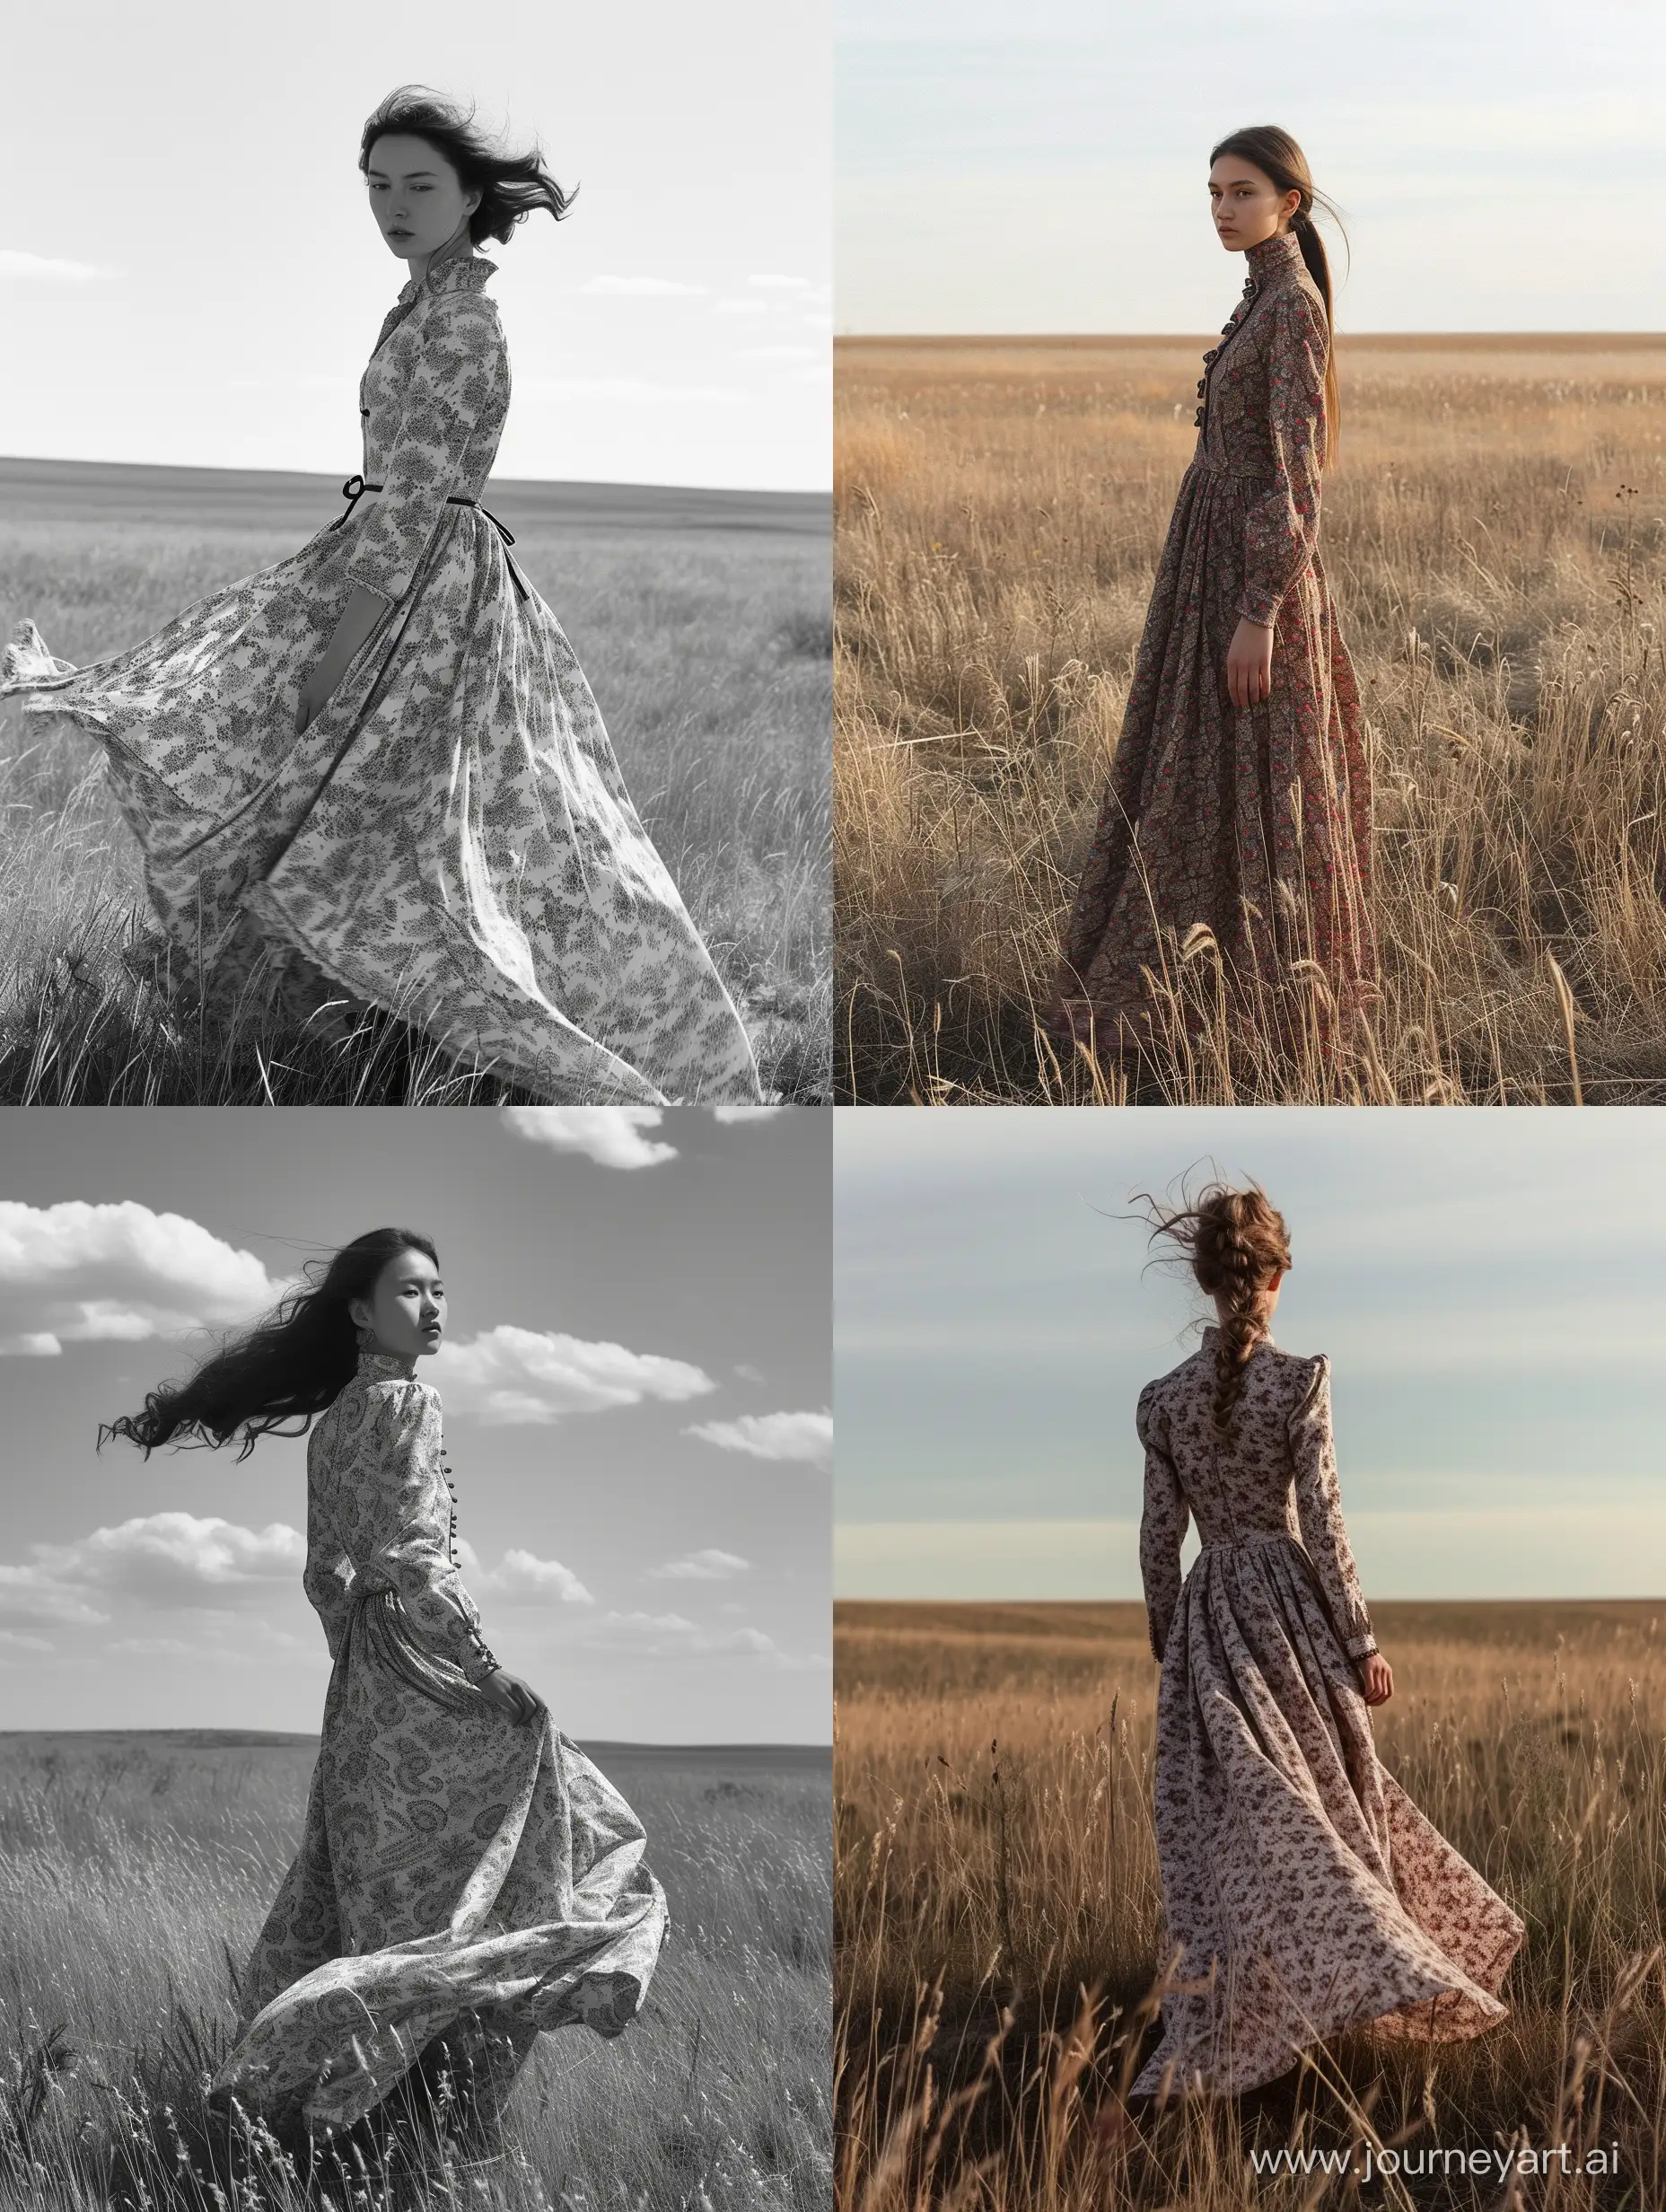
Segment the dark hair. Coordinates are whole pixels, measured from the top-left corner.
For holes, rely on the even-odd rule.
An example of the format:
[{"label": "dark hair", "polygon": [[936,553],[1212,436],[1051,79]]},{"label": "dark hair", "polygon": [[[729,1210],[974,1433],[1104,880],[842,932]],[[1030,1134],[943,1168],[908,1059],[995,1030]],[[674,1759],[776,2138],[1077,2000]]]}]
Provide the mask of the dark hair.
[{"label": "dark hair", "polygon": [[384,135],[410,135],[423,139],[442,154],[453,169],[465,193],[478,189],[482,199],[468,221],[471,243],[477,246],[488,237],[507,243],[514,228],[537,208],[546,208],[557,221],[567,215],[576,190],[566,193],[546,170],[540,146],[516,154],[495,144],[476,126],[473,105],[467,110],[425,86],[400,85],[384,98],[363,127],[358,167],[366,172],[374,142]]},{"label": "dark hair", "polygon": [[1336,451],[1339,425],[1339,388],[1335,362],[1333,292],[1328,256],[1313,220],[1313,207],[1320,206],[1342,232],[1340,215],[1333,202],[1315,188],[1305,155],[1293,137],[1276,125],[1250,127],[1232,132],[1212,149],[1210,165],[1223,156],[1236,156],[1263,171],[1280,195],[1296,189],[1302,201],[1290,224],[1309,272],[1323,299],[1328,333],[1325,385],[1325,434],[1322,459],[1327,465]]},{"label": "dark hair", "polygon": [[1206,1187],[1195,1200],[1171,1212],[1144,1193],[1153,1239],[1167,1236],[1180,1248],[1200,1288],[1207,1295],[1223,1296],[1227,1305],[1216,1347],[1216,1384],[1209,1426],[1217,1442],[1231,1443],[1232,1418],[1244,1388],[1244,1372],[1251,1354],[1267,1331],[1258,1310],[1260,1294],[1274,1276],[1288,1269],[1292,1263],[1286,1224],[1258,1183],[1241,1189],[1218,1182]]},{"label": "dark hair", "polygon": [[262,1434],[300,1435],[338,1397],[355,1371],[359,1351],[358,1332],[348,1311],[349,1302],[370,1297],[384,1268],[403,1251],[417,1250],[438,1267],[438,1252],[429,1238],[408,1229],[383,1226],[338,1249],[309,1287],[290,1292],[271,1313],[241,1336],[230,1338],[184,1382],[165,1383],[146,1394],[143,1409],[101,1426],[98,1442],[119,1436],[137,1444],[145,1455],[171,1439],[178,1445],[222,1447],[241,1430],[241,1463]]}]

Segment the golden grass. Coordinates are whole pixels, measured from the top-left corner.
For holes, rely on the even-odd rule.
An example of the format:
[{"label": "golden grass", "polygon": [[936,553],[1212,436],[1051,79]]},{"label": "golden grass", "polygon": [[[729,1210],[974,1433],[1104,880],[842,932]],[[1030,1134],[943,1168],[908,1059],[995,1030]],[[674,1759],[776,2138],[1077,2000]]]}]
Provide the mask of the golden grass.
[{"label": "golden grass", "polygon": [[1223,2106],[1175,2105],[1108,2143],[1094,2122],[1154,2040],[1150,1995],[1161,1968],[1160,1892],[1150,1808],[1155,1677],[1139,1605],[840,1603],[836,1609],[835,1912],[837,2182],[840,2212],[1093,2212],[1185,2205],[1188,2212],[1359,2202],[1358,2186],[1335,2175],[1255,2180],[1250,2158],[1284,2146],[1363,2155],[1372,2142],[1417,2151],[1571,2146],[1569,2161],[1618,2142],[1617,2174],[1545,2172],[1513,2195],[1468,2176],[1378,2181],[1363,2200],[1400,2207],[1544,2206],[1558,2212],[1653,2212],[1666,2189],[1666,1602],[1383,1604],[1372,1610],[1397,1692],[1372,1717],[1380,1754],[1425,1811],[1526,1918],[1529,1933],[1505,1986],[1510,2018],[1471,2043],[1373,2051],[1363,2037],[1338,2039],[1280,2082]]},{"label": "golden grass", "polygon": [[720,1757],[611,1754],[604,1762],[643,1818],[673,1926],[643,2014],[615,2043],[566,2031],[539,2040],[509,2103],[504,2145],[490,2155],[410,2129],[355,2180],[303,2179],[267,2137],[229,2141],[204,2107],[203,2076],[230,2045],[230,1963],[244,1961],[298,1839],[314,1745],[192,1750],[135,1740],[89,1749],[67,1739],[9,1739],[0,1749],[0,2201],[4,2212],[824,2212],[830,2187],[828,2036],[829,1910],[826,1779],[809,1771],[723,1770]]},{"label": "golden grass", "polygon": [[[1132,1094],[1172,1102],[1638,1102],[1666,1095],[1666,339],[1575,338],[1341,339],[1341,452],[1327,484],[1321,548],[1364,698],[1375,786],[1376,922],[1384,959],[1384,1003],[1339,1052],[1245,1050],[1209,1041],[1220,1008],[1207,951],[1168,980],[1162,1048]],[[1110,764],[1158,549],[1189,452],[1201,338],[842,340],[836,379],[836,1097],[864,1102],[1112,1102],[1131,1095],[1119,1071],[1054,1059],[1033,1018],[1049,1004],[1057,945]]]}]

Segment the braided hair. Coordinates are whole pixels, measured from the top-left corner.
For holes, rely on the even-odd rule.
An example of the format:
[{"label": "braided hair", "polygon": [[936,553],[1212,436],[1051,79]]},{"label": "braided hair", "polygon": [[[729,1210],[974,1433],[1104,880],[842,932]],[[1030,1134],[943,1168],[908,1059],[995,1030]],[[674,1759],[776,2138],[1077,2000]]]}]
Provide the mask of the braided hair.
[{"label": "braided hair", "polygon": [[1219,1444],[1232,1442],[1233,1417],[1244,1389],[1245,1371],[1252,1353],[1267,1332],[1261,1309],[1261,1295],[1272,1279],[1290,1268],[1291,1257],[1285,1223],[1258,1183],[1240,1189],[1218,1181],[1205,1188],[1194,1201],[1171,1212],[1146,1195],[1152,1238],[1166,1237],[1180,1249],[1201,1290],[1223,1301],[1224,1311],[1215,1347],[1216,1382],[1211,1409],[1210,1431]]}]

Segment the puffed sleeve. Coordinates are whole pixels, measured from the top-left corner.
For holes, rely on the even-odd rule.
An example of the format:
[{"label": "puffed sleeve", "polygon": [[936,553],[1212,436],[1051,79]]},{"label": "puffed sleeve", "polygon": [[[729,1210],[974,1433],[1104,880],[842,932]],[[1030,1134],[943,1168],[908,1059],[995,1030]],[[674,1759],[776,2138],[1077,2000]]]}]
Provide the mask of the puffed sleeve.
[{"label": "puffed sleeve", "polygon": [[1310,1557],[1349,1656],[1359,1661],[1378,1649],[1344,1523],[1332,1435],[1328,1360],[1321,1355],[1312,1361],[1313,1377],[1289,1423],[1296,1505],[1303,1545]]},{"label": "puffed sleeve", "polygon": [[1274,478],[1267,490],[1250,504],[1245,521],[1244,581],[1238,613],[1253,622],[1273,626],[1282,598],[1311,557],[1317,540],[1325,417],[1325,380],[1328,335],[1322,304],[1302,285],[1288,285],[1269,303],[1268,389]]},{"label": "puffed sleeve", "polygon": [[1166,1423],[1158,1401],[1155,1382],[1143,1390],[1136,1409],[1136,1429],[1144,1451],[1144,1504],[1140,1532],[1140,1562],[1153,1657],[1162,1663],[1181,1586],[1180,1553],[1190,1514],[1167,1445]]},{"label": "puffed sleeve", "polygon": [[396,604],[404,596],[451,494],[461,490],[462,465],[472,438],[491,409],[502,404],[506,358],[495,307],[478,293],[448,295],[434,314],[414,363],[393,450],[381,469],[381,489],[367,504],[347,571],[349,577]]},{"label": "puffed sleeve", "polygon": [[374,1476],[374,1493],[364,1501],[363,1570],[373,1584],[384,1580],[397,1590],[403,1611],[415,1629],[475,1681],[480,1681],[497,1665],[479,1635],[479,1615],[450,1556],[450,1507],[438,1502],[447,1496],[440,1468],[442,1429],[440,1400],[432,1388],[411,1378],[372,1386],[372,1429],[362,1462]]}]

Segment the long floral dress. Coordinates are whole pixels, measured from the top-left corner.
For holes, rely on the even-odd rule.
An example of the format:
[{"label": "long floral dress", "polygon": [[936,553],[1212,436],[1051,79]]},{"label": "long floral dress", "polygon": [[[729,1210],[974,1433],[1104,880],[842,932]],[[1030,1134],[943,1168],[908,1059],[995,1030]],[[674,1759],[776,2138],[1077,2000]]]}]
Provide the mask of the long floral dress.
[{"label": "long floral dress", "polygon": [[[1333,1004],[1320,1008],[1324,1030],[1372,996],[1376,959],[1370,913],[1371,790],[1359,698],[1317,550],[1328,330],[1322,297],[1287,233],[1250,249],[1244,297],[1206,360],[1195,455],[1183,478],[1160,561],[1111,776],[1065,932],[1057,985],[1060,1029],[1114,1048],[1151,1036],[1152,977],[1174,984],[1180,944],[1199,923],[1214,935],[1236,1004],[1268,1013],[1284,1036],[1301,1020],[1291,973],[1298,959],[1316,961]],[[1226,655],[1241,617],[1274,627],[1270,697],[1249,708],[1233,707],[1226,684]]]},{"label": "long floral dress", "polygon": [[473,2076],[487,2110],[500,2104],[538,2032],[577,2022],[611,2038],[641,2009],[669,1924],[665,1894],[643,1861],[644,1831],[621,1795],[547,1716],[522,1725],[488,1707],[477,1686],[495,1664],[454,1563],[455,1506],[442,1453],[440,1400],[402,1360],[363,1354],[355,1374],[309,1436],[306,1593],[320,1616],[333,1663],[301,1847],[261,1931],[243,1977],[237,2041],[214,2087],[276,2119],[301,2118],[324,2135],[352,2123],[379,2103],[434,2040],[443,2036],[452,2064]]},{"label": "long floral dress", "polygon": [[[1250,1356],[1230,1445],[1216,1445],[1209,1428],[1219,1331],[1210,1328],[1198,1352],[1141,1392],[1136,1421],[1145,1455],[1140,1554],[1153,1654],[1161,1661],[1155,1772],[1155,1821],[1169,1953],[1181,1952],[1177,1980],[1192,1987],[1162,1998],[1162,2040],[1134,2083],[1133,2094],[1245,2092],[1285,2072],[1305,2046],[1367,2022],[1379,2037],[1443,2041],[1471,2037],[1506,2015],[1497,1993],[1524,1933],[1523,1921],[1434,1827],[1376,1758],[1359,1665],[1377,1647],[1343,1522],[1330,1419],[1328,1361],[1289,1355],[1264,1339]],[[1189,1514],[1196,1517],[1203,1546],[1182,1583],[1179,1557]]]},{"label": "long floral dress", "polygon": [[[25,691],[29,712],[65,714],[103,742],[117,799],[144,852],[145,881],[172,970],[230,998],[259,962],[261,985],[303,1015],[339,998],[397,1011],[455,1054],[478,1058],[555,1102],[752,1102],[760,1095],[753,1055],[742,1022],[629,797],[592,695],[556,617],[520,573],[480,500],[510,403],[510,364],[496,310],[483,290],[496,265],[468,251],[466,239],[400,291],[361,382],[364,492],[294,555],[197,602],[147,641],[80,670],[52,655],[30,620],[6,651],[0,692]],[[298,699],[356,584],[374,591],[390,610],[303,734],[294,734]]]}]

